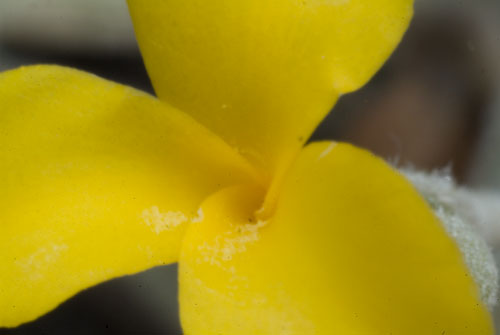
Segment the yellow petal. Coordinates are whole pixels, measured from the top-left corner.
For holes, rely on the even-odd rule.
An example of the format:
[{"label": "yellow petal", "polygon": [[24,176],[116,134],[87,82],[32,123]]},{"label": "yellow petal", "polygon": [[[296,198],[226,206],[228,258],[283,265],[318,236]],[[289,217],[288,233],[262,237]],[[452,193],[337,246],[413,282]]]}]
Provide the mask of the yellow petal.
[{"label": "yellow petal", "polygon": [[245,187],[234,187],[220,192],[210,198],[202,205],[204,220],[188,228],[182,248],[180,262],[180,296],[182,321],[186,335],[235,334],[343,334],[493,334],[489,312],[480,300],[478,289],[468,272],[458,248],[421,198],[405,179],[371,154],[344,144],[319,143],[308,146],[300,155],[287,176],[275,215],[269,221],[253,223],[248,221],[259,202]]},{"label": "yellow petal", "polygon": [[176,261],[186,221],[195,215],[200,203],[206,196],[222,187],[248,180],[247,168],[230,148],[187,116],[138,91],[71,69],[49,66],[20,68],[0,75],[0,326],[14,326],[38,317],[78,291],[107,279],[136,272],[157,265]]},{"label": "yellow petal", "polygon": [[158,97],[191,114],[234,146],[255,164],[269,173],[286,166],[314,129],[331,108],[339,95],[359,88],[374,74],[398,43],[412,15],[412,0],[180,0],[128,0],[130,10],[139,44]]}]

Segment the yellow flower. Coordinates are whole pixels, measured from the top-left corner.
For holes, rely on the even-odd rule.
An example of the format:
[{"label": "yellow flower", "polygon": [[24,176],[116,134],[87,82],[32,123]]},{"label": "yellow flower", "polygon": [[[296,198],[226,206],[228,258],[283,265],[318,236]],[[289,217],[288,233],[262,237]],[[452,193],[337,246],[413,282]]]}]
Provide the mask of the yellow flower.
[{"label": "yellow flower", "polygon": [[316,143],[301,147],[340,95],[358,88],[370,78],[397,45],[412,15],[412,0],[128,0],[139,43],[159,99],[76,70],[54,66],[26,67],[0,74],[0,326],[14,326],[37,318],[79,291],[100,282],[162,264],[179,261],[181,321],[186,334],[492,334],[491,318],[458,248],[426,203],[403,176],[369,153],[346,144]]}]

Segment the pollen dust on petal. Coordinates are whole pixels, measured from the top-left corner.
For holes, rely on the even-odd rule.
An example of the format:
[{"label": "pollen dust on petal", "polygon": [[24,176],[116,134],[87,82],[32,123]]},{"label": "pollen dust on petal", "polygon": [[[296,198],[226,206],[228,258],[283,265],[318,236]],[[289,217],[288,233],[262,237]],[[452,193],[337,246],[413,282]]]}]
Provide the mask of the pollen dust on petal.
[{"label": "pollen dust on petal", "polygon": [[337,143],[335,142],[333,142],[319,155],[318,160],[320,160],[324,158],[329,155],[332,151],[337,145]]},{"label": "pollen dust on petal", "polygon": [[146,225],[151,228],[154,233],[159,234],[165,231],[170,231],[174,229],[178,226],[189,220],[182,212],[177,211],[173,211],[161,212],[157,206],[153,206],[150,208],[146,209],[142,212],[141,217]]},{"label": "pollen dust on petal", "polygon": [[[265,221],[260,221],[255,224],[248,224],[238,225],[232,230],[227,231],[221,235],[217,236],[212,243],[204,242],[202,245],[198,246],[203,261],[215,265],[222,267],[222,262],[230,261],[235,254],[245,252],[249,243],[253,243],[259,241],[259,230],[268,223]],[[228,272],[232,272],[231,268],[227,268]]]},{"label": "pollen dust on petal", "polygon": [[203,221],[204,219],[204,213],[202,209],[203,208],[199,208],[197,212],[197,216],[195,217],[190,221],[193,223],[198,223]]},{"label": "pollen dust on petal", "polygon": [[225,294],[229,297],[239,290],[244,289],[248,286],[248,278],[238,273],[237,269],[232,261],[235,255],[245,252],[250,245],[260,240],[260,229],[267,225],[267,221],[258,221],[257,223],[245,224],[238,224],[233,226],[228,230],[216,236],[216,237],[197,246],[199,255],[196,259],[196,264],[208,264],[228,274],[228,280]]},{"label": "pollen dust on petal", "polygon": [[28,274],[31,280],[37,280],[41,279],[44,275],[43,274],[50,264],[55,262],[61,257],[62,253],[68,250],[70,248],[65,244],[53,244],[45,246],[39,248],[28,256],[24,258],[15,261],[16,265],[25,273]]}]

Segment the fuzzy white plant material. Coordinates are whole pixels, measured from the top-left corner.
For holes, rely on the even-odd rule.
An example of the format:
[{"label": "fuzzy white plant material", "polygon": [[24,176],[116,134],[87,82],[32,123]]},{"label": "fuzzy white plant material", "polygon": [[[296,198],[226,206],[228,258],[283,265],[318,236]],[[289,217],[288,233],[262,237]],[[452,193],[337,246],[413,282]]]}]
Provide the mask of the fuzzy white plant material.
[{"label": "fuzzy white plant material", "polygon": [[498,286],[498,270],[490,247],[486,239],[493,245],[500,240],[500,196],[495,194],[478,193],[457,186],[449,174],[445,171],[426,173],[416,171],[412,169],[402,169],[401,171],[410,181],[431,206],[437,216],[442,222],[449,235],[455,239],[464,257],[465,262],[479,287],[482,301],[491,309],[496,305]]}]

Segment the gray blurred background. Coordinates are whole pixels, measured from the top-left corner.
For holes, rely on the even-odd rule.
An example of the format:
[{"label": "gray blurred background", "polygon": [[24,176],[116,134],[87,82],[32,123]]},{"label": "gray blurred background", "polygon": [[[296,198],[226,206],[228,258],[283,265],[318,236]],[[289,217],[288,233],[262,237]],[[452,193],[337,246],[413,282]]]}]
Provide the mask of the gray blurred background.
[{"label": "gray blurred background", "polygon": [[[474,189],[500,190],[500,0],[416,0],[416,14],[407,35],[392,57],[369,84],[357,92],[344,96],[315,133],[312,139],[331,139],[348,141],[371,150],[392,161],[426,170],[449,168],[459,183]],[[0,71],[34,63],[52,63],[73,66],[128,85],[153,92],[135,41],[124,0],[0,0]],[[0,329],[1,334],[181,334],[178,318],[176,266],[166,266],[133,276],[113,280],[82,292],[39,320],[9,331]],[[500,311],[498,307],[495,316],[500,330]],[[500,250],[495,254],[500,261]]]}]

